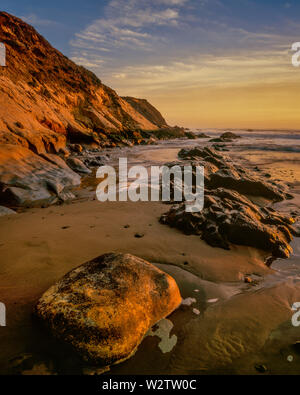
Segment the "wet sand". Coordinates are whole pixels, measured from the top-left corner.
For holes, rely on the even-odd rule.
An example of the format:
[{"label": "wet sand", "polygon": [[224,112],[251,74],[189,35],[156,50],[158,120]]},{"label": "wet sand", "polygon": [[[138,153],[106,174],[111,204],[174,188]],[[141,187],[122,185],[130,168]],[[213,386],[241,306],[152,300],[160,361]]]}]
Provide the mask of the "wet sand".
[{"label": "wet sand", "polygon": [[[288,261],[277,260],[270,269],[264,265],[265,253],[253,248],[235,246],[229,251],[210,247],[196,236],[187,236],[158,222],[160,215],[168,210],[168,206],[161,203],[98,203],[91,193],[80,195],[82,200],[66,205],[30,210],[15,216],[0,218],[0,250],[1,258],[0,281],[0,299],[7,306],[7,327],[0,329],[1,354],[0,359],[0,373],[47,374],[100,373],[99,367],[88,367],[57,343],[37,325],[31,314],[34,305],[43,292],[69,270],[99,255],[109,252],[124,252],[136,255],[157,265],[175,278],[185,300],[184,304],[167,319],[158,324],[144,340],[137,352],[130,360],[111,368],[110,373],[128,374],[175,373],[192,374],[217,373],[258,374],[255,365],[266,365],[270,374],[300,374],[300,356],[291,347],[300,337],[299,329],[291,326],[292,304],[300,300],[299,261],[299,239],[294,241],[295,253]],[[131,163],[161,163],[175,160],[182,142],[169,142],[161,147],[137,147],[132,150],[116,151],[115,157],[129,154]],[[273,167],[276,171],[271,176],[294,184],[290,187],[297,193],[299,188],[298,181],[299,162],[294,161],[293,176],[288,172],[289,178],[283,176],[287,170],[285,160],[279,157],[276,167],[260,154],[255,159],[242,155],[249,167],[259,164],[263,171],[271,173]],[[282,210],[299,208],[299,199],[296,195],[296,199],[278,204]],[[246,284],[244,278],[249,275],[255,279],[254,284]],[[144,234],[143,238],[135,238],[136,233]],[[240,156],[242,152],[235,152],[236,157]]]}]

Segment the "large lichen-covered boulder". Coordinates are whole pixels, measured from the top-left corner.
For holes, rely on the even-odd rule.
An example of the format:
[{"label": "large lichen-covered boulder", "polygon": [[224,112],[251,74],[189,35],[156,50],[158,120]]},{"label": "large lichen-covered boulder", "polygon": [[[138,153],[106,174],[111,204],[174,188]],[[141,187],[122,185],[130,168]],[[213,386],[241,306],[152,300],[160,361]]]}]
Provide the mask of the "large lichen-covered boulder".
[{"label": "large lichen-covered boulder", "polygon": [[69,344],[87,361],[108,365],[119,362],[128,358],[134,353],[148,331],[153,325],[173,312],[181,304],[181,297],[180,292],[174,279],[144,260],[128,254],[106,254],[86,263],[67,274],[41,297],[36,307],[36,313],[46,324],[57,338],[61,339]]}]

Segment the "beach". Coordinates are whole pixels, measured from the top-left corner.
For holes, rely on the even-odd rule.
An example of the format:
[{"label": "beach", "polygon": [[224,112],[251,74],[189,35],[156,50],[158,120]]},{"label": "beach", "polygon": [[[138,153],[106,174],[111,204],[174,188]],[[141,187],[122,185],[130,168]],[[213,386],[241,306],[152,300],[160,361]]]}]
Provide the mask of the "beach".
[{"label": "beach", "polygon": [[[7,310],[7,327],[0,330],[1,346],[0,367],[1,373],[34,374],[103,374],[102,367],[88,365],[58,342],[39,326],[32,314],[34,305],[43,293],[66,273],[78,266],[100,255],[111,252],[129,253],[149,261],[176,279],[184,302],[175,312],[152,328],[132,358],[107,370],[105,374],[261,374],[260,367],[266,367],[265,374],[300,374],[300,354],[292,347],[300,338],[299,328],[292,326],[292,305],[300,300],[300,241],[297,237],[292,241],[293,253],[289,259],[278,259],[269,267],[265,264],[266,252],[252,247],[233,245],[230,250],[212,247],[195,235],[186,235],[174,228],[161,224],[158,219],[171,207],[161,202],[111,202],[101,203],[94,198],[97,181],[94,173],[86,178],[75,192],[77,198],[72,203],[40,208],[21,209],[19,214],[0,218],[0,250],[2,262],[0,276],[1,301],[5,302]],[[300,188],[300,133],[234,131],[242,136],[240,140],[226,144],[226,153],[243,167],[252,170],[257,167],[273,181],[285,183],[295,198],[274,204],[274,207],[284,213],[299,210]],[[118,157],[127,157],[129,165],[142,164],[147,167],[177,160],[179,149],[210,145],[209,139],[177,140],[160,141],[157,145],[110,149],[100,153],[110,155],[109,164],[117,167]],[[206,131],[212,139],[222,131]],[[251,284],[244,281],[248,276],[252,279]]]}]

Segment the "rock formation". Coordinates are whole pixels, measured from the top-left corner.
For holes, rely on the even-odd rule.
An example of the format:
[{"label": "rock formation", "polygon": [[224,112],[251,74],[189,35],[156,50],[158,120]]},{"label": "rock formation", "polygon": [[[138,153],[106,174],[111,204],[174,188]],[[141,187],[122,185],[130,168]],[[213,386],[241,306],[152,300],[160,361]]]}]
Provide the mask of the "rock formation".
[{"label": "rock formation", "polygon": [[151,120],[152,123],[158,127],[164,127],[168,126],[166,121],[158,110],[150,104],[147,100],[143,99],[139,99],[131,97],[123,97],[123,99],[129,103],[133,108],[141,114],[147,119]]},{"label": "rock formation", "polygon": [[241,138],[241,137],[231,132],[225,132],[219,137],[211,139],[210,142],[222,143],[223,142],[231,142],[237,139]]},{"label": "rock formation", "polygon": [[[99,148],[124,144],[142,143],[145,138],[150,141],[151,135],[150,131],[156,131],[162,126],[168,130],[172,130],[158,111],[145,100],[119,97],[115,91],[105,85],[91,72],[73,62],[51,46],[35,29],[18,18],[4,12],[0,12],[0,42],[6,46],[6,67],[0,67],[0,201],[5,200],[9,197],[13,198],[13,204],[31,204],[44,201],[50,203],[58,199],[52,199],[55,192],[59,199],[66,198],[65,189],[79,183],[79,178],[63,164],[59,157],[54,158],[54,154],[58,154],[66,160],[70,154],[65,144],[90,144]],[[84,165],[70,158],[67,163],[76,171],[82,174],[90,171]],[[9,158],[7,163],[1,162]]]},{"label": "rock formation", "polygon": [[255,247],[265,251],[270,255],[269,264],[274,257],[288,258],[292,250],[289,244],[292,239],[292,235],[297,235],[297,231],[292,226],[295,222],[294,218],[279,214],[269,206],[264,207],[254,203],[254,197],[263,197],[271,201],[280,201],[288,196],[283,187],[274,185],[270,182],[254,176],[250,172],[231,162],[229,158],[222,156],[211,148],[200,148],[196,147],[190,150],[182,150],[179,154],[180,159],[191,160],[194,166],[205,166],[205,185],[204,208],[202,212],[189,213],[185,211],[185,201],[171,208],[168,213],[161,217],[161,222],[180,229],[185,233],[198,235],[209,244],[214,247],[229,249],[231,244],[235,244]]},{"label": "rock formation", "polygon": [[99,143],[112,133],[128,133],[137,129],[154,130],[159,127],[154,122],[144,116],[134,108],[128,102],[117,95],[115,91],[104,85],[93,73],[74,63],[54,48],[30,26],[21,20],[1,11],[0,16],[0,42],[5,43],[7,56],[7,67],[0,68],[0,143],[20,144],[34,150],[38,153],[45,151],[56,151],[64,144],[65,140],[87,142],[95,142]]},{"label": "rock formation", "polygon": [[143,260],[128,254],[108,254],[97,258],[77,268],[66,275],[43,295],[36,306],[36,313],[56,337],[64,341],[70,345],[86,360],[99,363],[106,366],[129,358],[135,351],[149,329],[156,323],[167,316],[181,304],[181,295],[174,279],[149,263]]},{"label": "rock formation", "polygon": [[65,201],[73,197],[69,188],[80,184],[80,176],[69,168],[63,159],[56,155],[52,154],[43,154],[43,156],[37,155],[27,148],[10,144],[1,145],[0,154],[0,201],[2,205],[17,206],[46,205],[57,202],[59,200]]}]

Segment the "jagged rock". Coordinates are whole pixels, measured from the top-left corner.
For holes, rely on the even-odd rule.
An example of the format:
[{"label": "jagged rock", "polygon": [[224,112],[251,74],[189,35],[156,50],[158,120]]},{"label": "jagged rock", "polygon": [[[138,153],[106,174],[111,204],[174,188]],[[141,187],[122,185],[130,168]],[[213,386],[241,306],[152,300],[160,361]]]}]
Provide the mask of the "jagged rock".
[{"label": "jagged rock", "polygon": [[72,171],[59,156],[52,154],[43,154],[43,157],[35,154],[30,150],[24,147],[6,144],[0,147],[0,203],[12,206],[24,206],[52,204],[59,200],[66,200],[74,196],[69,192],[69,188],[80,184],[80,176]]},{"label": "jagged rock", "polygon": [[217,143],[228,142],[232,142],[233,140],[241,138],[240,136],[233,134],[235,133],[229,132],[224,132],[220,137],[214,138],[208,141]]},{"label": "jagged rock", "polygon": [[2,206],[0,206],[0,217],[4,216],[17,214],[16,212],[6,207]]},{"label": "jagged rock", "polygon": [[294,223],[294,219],[273,212],[267,208],[260,208],[252,203],[245,197],[236,192],[221,188],[218,189],[206,192],[204,211],[197,213],[189,213],[185,211],[185,203],[172,207],[170,211],[161,217],[161,222],[180,229],[187,234],[193,234],[200,235],[209,245],[226,249],[230,249],[230,243],[235,244],[255,247],[271,253],[273,257],[288,258],[292,250],[289,244],[291,241],[294,231],[291,225]]},{"label": "jagged rock", "polygon": [[72,152],[77,153],[79,154],[83,152],[83,148],[82,145],[78,144],[69,144],[69,147]]},{"label": "jagged rock", "polygon": [[[255,177],[251,173],[237,165],[233,164],[228,158],[224,157],[212,149],[208,148],[201,149],[197,147],[190,150],[180,150],[179,158],[191,160],[193,165],[202,165],[205,169],[205,185],[204,208],[202,212],[190,213],[186,211],[184,202],[172,207],[170,211],[161,217],[161,222],[177,228],[188,234],[197,234],[211,246],[229,249],[231,244],[235,244],[255,247],[268,252],[274,257],[288,258],[292,250],[290,244],[293,235],[297,236],[297,229],[293,228],[296,219],[278,213],[270,207],[260,207],[249,200],[253,196],[262,196],[270,200],[276,201],[284,199],[287,195],[284,190],[279,187]],[[173,192],[175,187],[171,184]]]},{"label": "jagged rock", "polygon": [[93,172],[80,160],[76,158],[68,158],[67,161],[68,166],[74,171],[78,173],[89,174]]},{"label": "jagged rock", "polygon": [[220,138],[225,139],[238,139],[242,137],[231,132],[226,132],[224,133],[220,136]]},{"label": "jagged rock", "polygon": [[211,148],[205,147],[204,149],[196,147],[192,149],[182,149],[177,156],[181,159],[197,161],[197,164],[205,166],[205,184],[207,188],[214,189],[221,187],[237,191],[242,194],[254,196],[260,196],[275,201],[281,201],[287,198],[287,194],[279,184],[277,186],[267,181],[263,180],[249,171],[233,164],[230,159]]},{"label": "jagged rock", "polygon": [[57,338],[63,340],[70,345],[86,360],[96,362],[102,365],[108,365],[122,361],[130,357],[135,351],[149,329],[156,323],[167,316],[177,308],[181,302],[180,292],[174,279],[144,260],[128,254],[108,254],[97,258],[73,270],[65,276],[42,296],[36,307],[36,313]]}]

